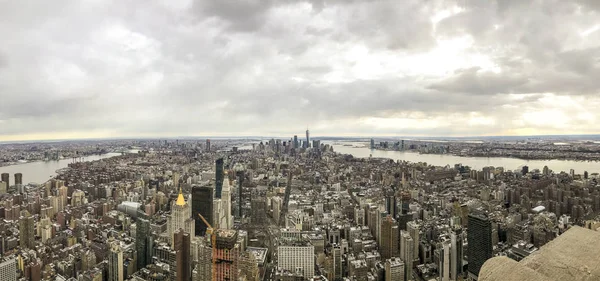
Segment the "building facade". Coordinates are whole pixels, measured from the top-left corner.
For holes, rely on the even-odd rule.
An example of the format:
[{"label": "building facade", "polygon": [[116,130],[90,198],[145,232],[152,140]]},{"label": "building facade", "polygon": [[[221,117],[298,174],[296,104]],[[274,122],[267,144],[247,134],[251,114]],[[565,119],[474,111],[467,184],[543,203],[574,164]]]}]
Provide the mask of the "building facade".
[{"label": "building facade", "polygon": [[192,189],[192,217],[195,221],[195,236],[204,236],[206,233],[207,227],[198,214],[200,214],[206,219],[209,224],[213,225],[213,207],[214,189],[210,186],[193,186]]},{"label": "building facade", "polygon": [[491,222],[487,216],[483,214],[470,214],[468,217],[468,228],[467,232],[468,250],[468,271],[470,279],[476,280],[481,268],[485,262],[492,257],[492,226]]}]

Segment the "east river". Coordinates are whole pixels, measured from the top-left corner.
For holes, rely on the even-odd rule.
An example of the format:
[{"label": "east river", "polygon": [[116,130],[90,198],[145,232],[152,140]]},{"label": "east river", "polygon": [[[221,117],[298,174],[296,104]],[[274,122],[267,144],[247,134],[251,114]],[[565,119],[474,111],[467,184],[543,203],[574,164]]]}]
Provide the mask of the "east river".
[{"label": "east river", "polygon": [[[22,173],[23,177],[23,184],[34,183],[42,184],[56,175],[56,170],[58,170],[67,167],[69,163],[73,163],[73,159],[62,159],[64,160],[52,161],[43,161],[26,163],[0,167],[0,173],[10,173],[10,185],[14,184],[14,173]],[[78,161],[92,161],[115,156],[122,155],[119,153],[109,153],[101,155],[96,155],[78,158]]]},{"label": "east river", "polygon": [[[425,162],[430,165],[441,166],[460,164],[476,169],[481,169],[487,166],[502,167],[506,170],[514,170],[524,166],[528,166],[529,170],[536,169],[542,170],[545,165],[555,172],[559,172],[563,171],[568,172],[573,168],[576,174],[583,174],[584,170],[590,173],[600,173],[600,162],[586,161],[560,160],[526,160],[514,158],[496,157],[464,157],[451,155],[447,154],[443,155],[439,154],[420,154],[415,152],[397,151],[372,150],[368,147],[356,147],[333,144],[334,151],[345,154],[352,154],[354,157],[363,158],[371,156],[377,158],[389,158],[395,160],[401,160],[413,162]],[[364,143],[347,143],[353,145],[364,145]],[[332,142],[324,142],[330,144]]]}]

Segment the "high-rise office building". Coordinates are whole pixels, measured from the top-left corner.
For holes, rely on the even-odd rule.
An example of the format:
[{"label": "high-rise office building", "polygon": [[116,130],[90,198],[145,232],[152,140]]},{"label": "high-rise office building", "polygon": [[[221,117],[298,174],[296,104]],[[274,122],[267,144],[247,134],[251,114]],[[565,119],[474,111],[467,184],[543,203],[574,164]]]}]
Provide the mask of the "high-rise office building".
[{"label": "high-rise office building", "polygon": [[194,244],[195,242],[195,249],[197,257],[197,263],[195,268],[192,273],[193,281],[212,281],[212,254],[213,250],[209,244],[211,239],[196,238]]},{"label": "high-rise office building", "polygon": [[221,221],[218,227],[228,229],[233,229],[233,218],[231,212],[231,188],[228,176],[225,171],[224,176],[222,191],[221,206],[220,204],[221,209],[219,212],[221,215]]},{"label": "high-rise office building", "polygon": [[215,164],[216,168],[215,179],[215,198],[221,198],[224,178],[224,162],[223,158],[220,158],[216,160]]},{"label": "high-rise office building", "polygon": [[193,236],[195,232],[195,222],[191,215],[191,209],[187,201],[186,202],[181,189],[180,189],[178,197],[176,201],[172,203],[171,211],[171,215],[168,217],[167,226],[169,236],[172,243],[171,244],[174,248],[174,234],[176,230],[182,229],[186,232]]},{"label": "high-rise office building", "polygon": [[464,235],[461,228],[453,230],[451,234],[451,269],[450,276],[451,280],[456,281],[458,280],[463,271],[463,237]]},{"label": "high-rise office building", "polygon": [[257,197],[259,196],[252,198],[251,203],[251,220],[252,224],[257,225],[263,225],[267,223],[266,208],[267,206],[265,197]]},{"label": "high-rise office building", "polygon": [[300,237],[282,238],[280,240],[280,244],[277,249],[278,256],[277,257],[278,266],[291,272],[301,271],[304,278],[312,278],[314,274],[314,246],[306,239]]},{"label": "high-rise office building", "polygon": [[190,281],[191,277],[191,251],[190,253],[191,245],[191,239],[190,234],[183,231],[183,229],[178,229],[174,234],[174,249],[176,252],[176,281]]},{"label": "high-rise office building", "polygon": [[419,257],[419,253],[420,233],[420,225],[416,221],[412,221],[407,223],[407,230],[410,234],[410,235],[413,240],[413,259],[418,259]]},{"label": "high-rise office building", "polygon": [[23,184],[22,177],[22,173],[15,173],[14,175],[15,185],[21,185]]},{"label": "high-rise office building", "polygon": [[397,201],[396,197],[393,191],[390,190],[390,194],[386,194],[385,201],[386,212],[393,218],[397,218],[398,214]]},{"label": "high-rise office building", "polygon": [[233,280],[237,280],[240,254],[240,247],[237,242],[238,236],[238,232],[235,230],[220,229],[216,231],[216,250],[213,252],[216,265],[215,266],[214,280],[218,281]]},{"label": "high-rise office building", "polygon": [[211,151],[211,144],[210,139],[207,139],[206,142],[206,151]]},{"label": "high-rise office building", "polygon": [[312,142],[312,146],[315,150],[319,151],[320,149],[320,140],[313,140]]},{"label": "high-rise office building", "polygon": [[375,142],[373,138],[371,138],[370,141],[370,147],[371,149],[375,149]]},{"label": "high-rise office building", "polygon": [[136,242],[137,262],[137,266],[138,270],[146,267],[146,265],[150,264],[152,260],[152,251],[151,246],[152,242],[152,238],[150,235],[150,221],[145,218],[138,217],[136,224]]},{"label": "high-rise office building", "polygon": [[110,250],[108,256],[108,281],[123,281],[124,279],[123,255],[123,251],[121,247],[118,242],[112,242],[110,246]]},{"label": "high-rise office building", "polygon": [[3,257],[5,258],[0,258],[0,279],[4,281],[17,281],[17,258],[15,257]]},{"label": "high-rise office building", "polygon": [[243,183],[245,175],[245,171],[242,169],[238,169],[236,172],[238,189],[237,194],[238,192],[237,204],[238,202],[237,215],[238,219],[243,217],[243,200],[244,202],[243,193]]},{"label": "high-rise office building", "polygon": [[385,262],[385,281],[404,281],[405,279],[405,268],[404,263],[401,259],[397,258],[390,258],[392,259],[387,259]]},{"label": "high-rise office building", "polygon": [[306,133],[306,141],[305,148],[309,148],[310,146],[309,130],[307,128]]},{"label": "high-rise office building", "polygon": [[471,279],[476,280],[482,266],[488,259],[492,258],[492,246],[492,224],[488,217],[484,214],[469,214],[468,219],[467,239],[468,243],[468,272]]},{"label": "high-rise office building", "polygon": [[7,186],[8,189],[10,186],[10,177],[9,173],[2,173],[1,176],[1,181],[5,182]]},{"label": "high-rise office building", "polygon": [[333,248],[332,250],[333,262],[333,271],[334,281],[339,281],[343,280],[343,266],[342,251],[340,246],[336,244]]},{"label": "high-rise office building", "polygon": [[195,221],[195,236],[204,236],[206,233],[207,227],[198,214],[200,214],[206,219],[208,223],[213,224],[213,197],[214,189],[210,186],[193,186],[192,189],[192,217]]},{"label": "high-rise office building", "polygon": [[293,147],[297,149],[298,147],[299,149],[299,144],[298,137],[297,135],[294,135],[293,143]]},{"label": "high-rise office building", "polygon": [[408,231],[401,231],[401,243],[400,247],[401,251],[400,255],[405,264],[405,280],[413,280],[412,276],[412,272],[414,256],[414,245],[413,240]]},{"label": "high-rise office building", "polygon": [[34,219],[27,210],[21,212],[21,215],[19,219],[19,238],[20,246],[25,249],[34,249],[34,238],[36,234],[34,228]]},{"label": "high-rise office building", "polygon": [[450,281],[451,273],[451,245],[450,241],[446,240],[447,241],[442,242],[440,248],[436,250],[439,260],[438,269],[439,273],[440,281]]},{"label": "high-rise office building", "polygon": [[381,238],[382,242],[381,251],[381,255],[382,259],[389,259],[393,257],[397,257],[399,252],[399,237],[400,233],[399,228],[396,222],[390,214],[387,217],[383,219],[381,229]]},{"label": "high-rise office building", "polygon": [[0,195],[6,193],[7,193],[8,189],[8,186],[6,182],[2,181],[0,181]]}]

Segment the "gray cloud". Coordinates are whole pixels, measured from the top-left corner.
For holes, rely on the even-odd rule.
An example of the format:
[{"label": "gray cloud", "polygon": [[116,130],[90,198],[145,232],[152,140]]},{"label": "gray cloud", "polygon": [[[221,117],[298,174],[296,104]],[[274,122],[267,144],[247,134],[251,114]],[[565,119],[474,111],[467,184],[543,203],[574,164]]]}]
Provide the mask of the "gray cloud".
[{"label": "gray cloud", "polygon": [[430,88],[443,92],[454,92],[474,94],[481,94],[485,95],[513,93],[518,92],[519,88],[528,82],[528,78],[510,74],[498,74],[491,72],[483,72],[477,67],[467,69],[463,69],[456,72],[454,76],[441,82],[431,85]]},{"label": "gray cloud", "polygon": [[[322,129],[316,135],[355,134],[471,135],[512,133],[532,128],[541,132],[556,130],[556,124],[532,125],[522,113],[542,111],[540,103],[550,107],[553,99],[569,102],[570,107],[550,108],[571,117],[600,101],[600,33],[592,28],[599,23],[598,1],[416,1],[324,1],[318,0],[256,1],[138,1],[85,1],[63,0],[41,5],[27,0],[0,3],[0,33],[4,36],[0,49],[0,139],[16,139],[42,135],[52,139],[64,134],[72,136],[168,136],[222,134],[269,134],[288,135],[308,126]],[[576,133],[593,132],[594,119],[574,119],[565,123]],[[600,115],[592,110],[591,116],[600,120]],[[439,22],[431,20],[445,14]]]}]

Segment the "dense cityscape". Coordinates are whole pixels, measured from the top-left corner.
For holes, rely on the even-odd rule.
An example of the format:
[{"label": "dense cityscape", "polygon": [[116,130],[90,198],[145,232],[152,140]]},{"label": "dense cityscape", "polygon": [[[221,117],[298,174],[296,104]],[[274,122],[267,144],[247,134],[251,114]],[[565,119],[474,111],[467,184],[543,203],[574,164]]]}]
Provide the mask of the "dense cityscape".
[{"label": "dense cityscape", "polygon": [[[261,141],[235,140],[128,140],[93,142],[68,142],[42,145],[30,144],[19,147],[39,147],[34,155],[44,155],[59,150],[68,155],[78,155],[74,151],[121,151],[113,156],[94,161],[79,161],[75,158],[52,178],[44,183],[24,183],[27,173],[1,174],[0,191],[0,244],[2,280],[156,281],[247,280],[261,281],[332,280],[381,281],[398,280],[478,280],[502,280],[501,265],[486,269],[485,262],[505,257],[517,262],[544,255],[544,249],[572,236],[588,235],[597,242],[600,235],[600,187],[598,173],[590,171],[553,171],[547,166],[542,169],[489,167],[478,170],[459,164],[441,166],[372,157],[358,158],[335,151],[336,142],[311,139],[307,129],[305,136]],[[8,155],[31,155],[11,148]]]},{"label": "dense cityscape", "polygon": [[600,0],[140,0],[118,1],[102,0],[0,1],[0,268],[1,281],[600,281],[600,19]]}]

